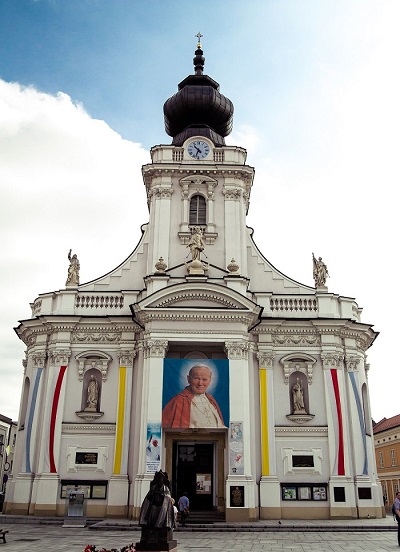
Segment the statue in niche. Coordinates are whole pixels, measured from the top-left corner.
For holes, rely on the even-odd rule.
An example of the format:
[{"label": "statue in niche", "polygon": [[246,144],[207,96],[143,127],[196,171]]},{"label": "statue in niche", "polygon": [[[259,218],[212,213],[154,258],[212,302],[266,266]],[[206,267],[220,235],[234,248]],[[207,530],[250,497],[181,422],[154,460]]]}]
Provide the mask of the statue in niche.
[{"label": "statue in niche", "polygon": [[91,375],[90,380],[87,391],[87,405],[85,409],[87,411],[97,411],[98,400],[99,394],[99,389],[96,377],[93,375]]},{"label": "statue in niche", "polygon": [[293,406],[293,414],[305,414],[307,413],[305,409],[304,402],[304,396],[303,387],[301,382],[298,377],[295,383],[292,388]]},{"label": "statue in niche", "polygon": [[320,287],[325,286],[327,277],[329,276],[327,265],[323,262],[321,256],[317,260],[313,252],[313,276],[316,288]]},{"label": "statue in niche", "polygon": [[70,267],[69,265],[66,286],[79,286],[79,276],[80,264],[76,254],[72,255],[71,256],[72,250],[70,249],[68,254],[68,258],[70,262]]},{"label": "statue in niche", "polygon": [[204,243],[202,230],[200,227],[196,226],[189,242],[188,246],[190,249],[192,257],[192,261],[200,261],[200,257],[201,253],[204,249],[205,245]]}]

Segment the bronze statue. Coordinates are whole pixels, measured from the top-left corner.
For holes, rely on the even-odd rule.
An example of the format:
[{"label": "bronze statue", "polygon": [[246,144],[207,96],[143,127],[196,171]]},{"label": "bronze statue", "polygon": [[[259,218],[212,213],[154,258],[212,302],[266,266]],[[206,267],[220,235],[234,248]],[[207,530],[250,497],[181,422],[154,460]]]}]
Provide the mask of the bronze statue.
[{"label": "bronze statue", "polygon": [[143,502],[140,513],[139,524],[142,528],[140,543],[136,543],[136,550],[171,550],[177,546],[177,542],[173,538],[173,529],[175,526],[175,518],[169,484],[168,475],[161,471],[155,473],[153,480],[150,485],[150,489]]}]

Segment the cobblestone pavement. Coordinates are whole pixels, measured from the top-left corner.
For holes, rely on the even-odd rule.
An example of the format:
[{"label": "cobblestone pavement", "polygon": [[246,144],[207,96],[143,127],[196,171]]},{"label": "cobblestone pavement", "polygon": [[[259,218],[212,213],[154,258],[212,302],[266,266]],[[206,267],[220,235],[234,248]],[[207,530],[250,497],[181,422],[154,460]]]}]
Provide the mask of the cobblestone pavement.
[{"label": "cobblestone pavement", "polygon": [[[174,536],[178,542],[178,552],[273,552],[282,551],[305,552],[336,552],[351,551],[384,552],[398,550],[396,531],[339,532],[327,530],[323,532],[302,532],[300,526],[298,531],[242,532],[201,533],[196,531],[185,533],[175,531]],[[82,552],[87,544],[95,544],[97,548],[119,548],[132,542],[138,542],[140,535],[139,531],[93,531],[86,528],[63,528],[59,526],[52,526],[25,524],[2,524],[1,528],[9,530],[6,544],[0,543],[0,552]]]}]

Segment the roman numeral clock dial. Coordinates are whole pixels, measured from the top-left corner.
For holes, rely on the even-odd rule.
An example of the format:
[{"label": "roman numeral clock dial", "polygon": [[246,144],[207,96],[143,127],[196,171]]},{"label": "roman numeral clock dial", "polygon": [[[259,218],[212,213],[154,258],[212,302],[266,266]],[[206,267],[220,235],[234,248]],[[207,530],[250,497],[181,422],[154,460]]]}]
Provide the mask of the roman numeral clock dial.
[{"label": "roman numeral clock dial", "polygon": [[190,156],[194,159],[203,159],[209,155],[210,149],[209,145],[205,141],[199,140],[195,141],[192,141],[188,146],[187,150]]}]

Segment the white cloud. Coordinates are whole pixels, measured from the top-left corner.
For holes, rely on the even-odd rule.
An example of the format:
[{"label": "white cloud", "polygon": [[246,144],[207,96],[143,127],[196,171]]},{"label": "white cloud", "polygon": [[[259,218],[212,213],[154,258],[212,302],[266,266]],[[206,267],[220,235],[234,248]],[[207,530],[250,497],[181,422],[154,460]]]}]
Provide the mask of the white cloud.
[{"label": "white cloud", "polygon": [[70,247],[78,254],[81,266],[81,281],[87,281],[114,268],[133,250],[140,236],[140,225],[148,220],[145,193],[140,171],[141,164],[149,162],[149,154],[140,145],[124,140],[103,121],[92,119],[82,106],[74,103],[68,95],[61,93],[53,96],[28,87],[0,80],[0,186],[1,198],[0,215],[1,227],[0,256],[1,260],[0,283],[3,295],[0,329],[0,369],[2,384],[2,414],[17,418],[24,346],[19,341],[12,329],[19,319],[30,317],[29,303],[40,293],[64,287],[68,264],[67,255]]}]

